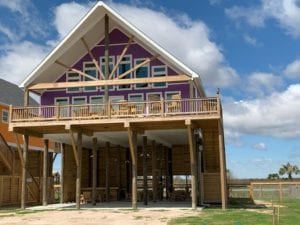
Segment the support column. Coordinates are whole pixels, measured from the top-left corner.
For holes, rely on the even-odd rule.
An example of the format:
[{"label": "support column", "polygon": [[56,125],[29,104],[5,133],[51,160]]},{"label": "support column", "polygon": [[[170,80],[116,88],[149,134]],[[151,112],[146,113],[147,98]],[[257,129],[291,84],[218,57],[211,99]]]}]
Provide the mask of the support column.
[{"label": "support column", "polygon": [[28,135],[24,135],[23,152],[23,157],[22,155],[23,160],[22,169],[22,179],[21,196],[21,209],[25,209],[26,205],[26,201],[27,183],[27,167],[28,151],[29,137]]},{"label": "support column", "polygon": [[98,147],[97,143],[97,139],[95,136],[93,139],[93,156],[92,160],[93,164],[92,169],[93,173],[92,171],[92,203],[95,207],[96,203],[96,193],[97,177],[97,151]]},{"label": "support column", "polygon": [[132,161],[132,207],[133,209],[137,209],[137,133],[135,132],[129,127],[128,130],[128,134],[130,150]]},{"label": "support column", "polygon": [[191,185],[192,191],[191,189],[192,201],[192,209],[196,209],[197,207],[197,187],[196,176],[197,174],[196,161],[195,136],[193,130],[192,125],[188,125],[187,127],[188,135],[188,139],[190,155],[191,171]]},{"label": "support column", "polygon": [[142,147],[143,159],[143,195],[144,205],[147,205],[148,203],[148,190],[147,173],[147,136],[143,136],[143,143]]},{"label": "support column", "polygon": [[109,171],[110,163],[109,165],[110,158],[109,151],[110,147],[110,143],[108,142],[106,142],[105,151],[105,162],[106,160],[105,168],[106,178],[105,185],[106,201],[109,202],[110,198],[109,200],[110,192],[110,184],[109,180],[110,181],[109,177],[110,175]]},{"label": "support column", "polygon": [[225,155],[223,134],[223,130],[222,125],[220,120],[218,124],[219,142],[219,149],[220,167],[220,172],[221,190],[221,195],[222,205],[222,209],[226,209],[227,205],[227,193],[226,176],[226,172],[225,159]]},{"label": "support column", "polygon": [[44,146],[43,163],[43,189],[43,206],[46,206],[48,202],[48,193],[47,189],[48,183],[48,156],[49,144],[49,140],[45,139],[44,142]]},{"label": "support column", "polygon": [[82,156],[82,134],[80,131],[77,135],[77,152],[78,160],[77,169],[76,186],[76,209],[80,209],[80,204],[81,186],[81,174]]},{"label": "support column", "polygon": [[157,200],[157,160],[156,145],[154,139],[152,142],[152,184],[153,198],[153,202],[156,202]]},{"label": "support column", "polygon": [[60,203],[62,204],[64,201],[64,168],[65,152],[65,144],[63,143],[61,143],[61,173],[60,180],[61,188],[60,193],[61,191],[60,196]]}]

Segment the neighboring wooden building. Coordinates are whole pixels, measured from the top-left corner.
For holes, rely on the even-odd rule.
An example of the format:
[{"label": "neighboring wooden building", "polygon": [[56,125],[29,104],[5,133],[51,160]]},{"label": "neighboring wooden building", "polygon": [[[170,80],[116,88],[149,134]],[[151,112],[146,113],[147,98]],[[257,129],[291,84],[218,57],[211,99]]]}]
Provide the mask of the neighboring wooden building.
[{"label": "neighboring wooden building", "polygon": [[[17,146],[17,139],[20,145],[23,145],[23,140],[22,135],[15,136],[13,133],[8,131],[9,115],[9,105],[19,105],[23,103],[24,92],[19,87],[4,80],[0,79],[0,116],[1,114],[0,123],[0,206],[16,205],[20,203],[22,165],[21,164],[19,152]],[[26,193],[27,197],[27,202],[32,204],[41,202],[41,179],[43,171],[43,140],[36,138],[31,138],[28,144],[29,151],[28,152],[28,175],[27,186],[28,188]],[[49,163],[48,173],[48,178],[51,184],[52,170]],[[52,153],[48,153],[49,160],[52,160]],[[48,192],[50,194],[52,189],[50,185]],[[54,196],[49,194],[49,201]],[[31,98],[31,103],[37,105]]]},{"label": "neighboring wooden building", "polygon": [[[24,81],[22,85],[27,95],[31,91],[41,96],[41,105],[37,107],[30,106],[25,96],[24,106],[10,108],[10,130],[24,135],[41,137],[62,143],[62,201],[75,201],[79,209],[81,193],[93,202],[131,199],[133,208],[137,208],[137,200],[156,201],[165,198],[172,200],[184,200],[191,199],[192,209],[203,202],[221,203],[224,209],[227,203],[225,154],[221,103],[219,96],[206,97],[199,76],[155,43],[104,3],[98,2],[75,27]],[[182,191],[174,185],[173,177],[191,177]]]}]

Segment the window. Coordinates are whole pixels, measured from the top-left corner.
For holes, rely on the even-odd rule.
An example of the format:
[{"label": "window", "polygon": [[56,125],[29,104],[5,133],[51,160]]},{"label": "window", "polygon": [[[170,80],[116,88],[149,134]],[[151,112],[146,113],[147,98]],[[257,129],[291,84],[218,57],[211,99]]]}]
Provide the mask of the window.
[{"label": "window", "polygon": [[60,106],[59,115],[59,117],[66,117],[69,115],[68,111],[69,113],[68,109],[69,111],[68,107],[64,107],[69,104],[69,99],[67,98],[55,98],[55,104]]},{"label": "window", "polygon": [[160,92],[157,92],[153,93],[147,93],[147,100],[150,101],[160,101],[161,99],[162,94]]},{"label": "window", "polygon": [[73,105],[81,105],[86,104],[86,97],[85,96],[83,97],[79,96],[81,97],[73,97]]},{"label": "window", "polygon": [[172,97],[177,95],[178,96],[182,95],[180,93],[180,91],[176,92],[166,92],[165,95],[165,99],[167,100],[171,100],[175,97]]},{"label": "window", "polygon": [[104,100],[104,97],[100,95],[98,96],[90,96],[90,104],[102,104]]},{"label": "window", "polygon": [[[146,64],[146,65],[139,67],[135,72],[135,77],[138,78],[144,78],[148,77],[149,71],[149,64]],[[137,84],[135,85],[136,89],[140,89],[149,87],[148,86],[148,83],[144,83],[140,84]],[[135,66],[145,61],[145,59],[135,59]]]},{"label": "window", "polygon": [[[167,67],[164,65],[160,66],[153,66],[152,69],[152,76],[155,77],[162,77],[167,75]],[[164,82],[159,82],[161,83],[153,83],[153,87],[162,88],[162,87],[166,87],[168,85]]]},{"label": "window", "polygon": [[[67,74],[67,82],[78,82],[80,81],[80,77],[78,73],[70,72],[68,73]],[[79,92],[80,90],[80,88],[74,87],[70,88],[68,88],[67,91],[69,93]]]},{"label": "window", "polygon": [[2,109],[2,122],[4,123],[8,123],[9,121],[9,114],[8,110]]},{"label": "window", "polygon": [[[100,57],[100,64],[101,70],[103,75],[105,76],[105,57]],[[114,56],[110,56],[109,59],[109,76],[114,66]],[[109,86],[109,90],[115,89],[114,88],[114,86]],[[102,85],[101,90],[104,90],[104,86],[103,87]],[[114,73],[113,78],[115,78],[115,74]]]},{"label": "window", "polygon": [[[118,74],[119,76],[126,72],[127,71],[131,69],[131,55],[125,55],[122,59],[118,67]],[[118,89],[130,89],[131,87],[132,86],[127,84],[125,85],[120,85],[119,84]],[[128,74],[122,78],[120,79],[130,79],[131,77],[131,73]]]},{"label": "window", "polygon": [[[97,70],[94,63],[92,62],[85,62],[84,65],[84,73],[85,73],[95,78],[97,78],[98,77]],[[85,87],[84,90],[87,91],[96,91],[97,87]],[[87,77],[84,77],[84,81],[90,81],[93,80]]]},{"label": "window", "polygon": [[144,97],[143,94],[129,94],[128,97],[128,101],[133,102],[143,102],[144,101]]}]

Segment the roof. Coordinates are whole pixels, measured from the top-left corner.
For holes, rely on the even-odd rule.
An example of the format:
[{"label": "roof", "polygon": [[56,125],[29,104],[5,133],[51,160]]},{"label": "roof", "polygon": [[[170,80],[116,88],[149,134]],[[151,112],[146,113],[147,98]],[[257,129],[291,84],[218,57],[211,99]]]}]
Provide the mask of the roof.
[{"label": "roof", "polygon": [[[0,103],[9,105],[20,106],[24,105],[24,101],[23,103],[24,97],[24,91],[15,84],[9,82],[0,78]],[[34,99],[30,98],[30,105],[38,105],[38,104]]]},{"label": "roof", "polygon": [[54,62],[57,60],[61,61],[68,65],[74,65],[80,57],[88,53],[87,52],[81,41],[82,36],[84,38],[90,48],[94,47],[99,41],[104,38],[104,17],[106,13],[110,19],[110,27],[119,27],[123,31],[129,35],[134,35],[135,41],[141,43],[155,54],[159,54],[164,61],[175,69],[187,75],[194,77],[199,77],[199,75],[193,71],[144,34],[115,11],[100,0],[82,19],[71,31],[52,51],[29,75],[21,84],[20,87],[25,87],[31,84],[46,82],[53,82],[58,79],[60,75],[64,73],[67,70]]}]

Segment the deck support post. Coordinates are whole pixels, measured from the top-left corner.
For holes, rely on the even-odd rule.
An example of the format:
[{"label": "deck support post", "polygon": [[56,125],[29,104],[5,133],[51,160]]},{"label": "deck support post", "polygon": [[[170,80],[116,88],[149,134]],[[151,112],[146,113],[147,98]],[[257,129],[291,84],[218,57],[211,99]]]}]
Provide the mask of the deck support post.
[{"label": "deck support post", "polygon": [[82,134],[80,131],[77,135],[77,154],[78,164],[76,165],[77,167],[76,184],[76,209],[80,209],[80,204],[81,186],[81,173],[82,155]]},{"label": "deck support post", "polygon": [[133,209],[137,209],[137,133],[134,131],[129,127],[126,129],[128,130],[128,134],[130,150],[132,162],[132,207]]},{"label": "deck support post", "polygon": [[49,140],[45,139],[44,141],[44,145],[43,162],[43,188],[42,186],[43,192],[43,206],[46,206],[48,203],[48,194],[47,190],[48,184],[48,160],[49,144]]},{"label": "deck support post", "polygon": [[152,184],[153,198],[153,202],[156,202],[157,200],[157,159],[156,144],[154,140],[152,142]]},{"label": "deck support post", "polygon": [[143,197],[144,205],[147,205],[148,203],[148,189],[147,172],[147,136],[143,136],[142,155],[143,153]]},{"label": "deck support post", "polygon": [[65,153],[65,144],[63,143],[61,143],[61,170],[61,174],[60,181],[61,185],[60,196],[60,203],[62,204],[64,201],[64,169]]},{"label": "deck support post", "polygon": [[227,190],[226,177],[226,173],[225,156],[224,141],[222,123],[221,125],[221,121],[220,120],[218,124],[219,142],[219,149],[220,167],[220,175],[221,189],[221,193],[222,209],[226,209],[227,207]]},{"label": "deck support post", "polygon": [[21,196],[21,209],[25,209],[26,205],[26,201],[27,183],[27,165],[28,153],[29,137],[28,135],[24,135],[23,151],[22,160],[23,161],[22,168],[22,179]]},{"label": "deck support post", "polygon": [[190,155],[191,173],[191,186],[192,204],[192,209],[196,209],[197,207],[197,186],[196,177],[197,173],[196,154],[196,142],[194,132],[194,130],[191,124],[189,124],[188,126],[187,124],[188,137],[189,149]]},{"label": "deck support post", "polygon": [[110,172],[109,174],[110,166],[110,156],[109,152],[110,148],[110,143],[108,142],[106,142],[105,147],[105,159],[106,163],[105,164],[105,172],[106,176],[105,185],[106,201],[107,202],[109,202],[110,198]]},{"label": "deck support post", "polygon": [[95,207],[96,203],[96,194],[97,178],[97,149],[98,151],[97,139],[95,136],[93,139],[93,147],[92,152],[93,150],[92,167],[92,203]]}]

